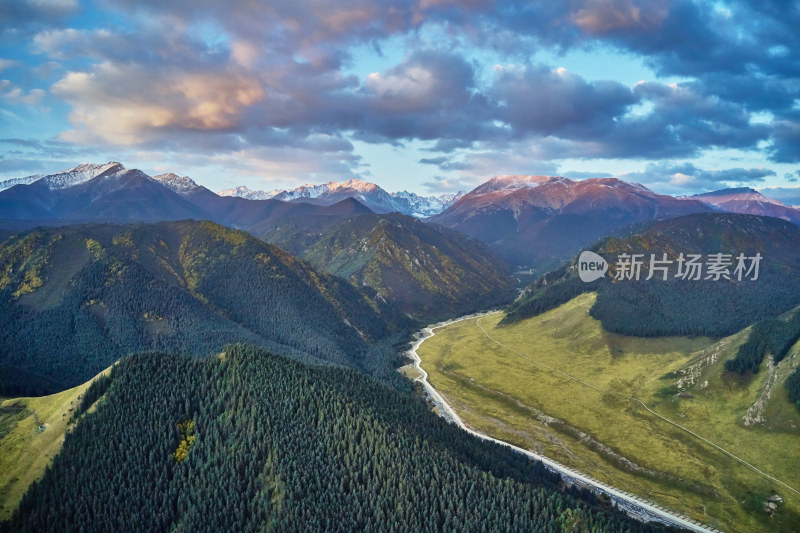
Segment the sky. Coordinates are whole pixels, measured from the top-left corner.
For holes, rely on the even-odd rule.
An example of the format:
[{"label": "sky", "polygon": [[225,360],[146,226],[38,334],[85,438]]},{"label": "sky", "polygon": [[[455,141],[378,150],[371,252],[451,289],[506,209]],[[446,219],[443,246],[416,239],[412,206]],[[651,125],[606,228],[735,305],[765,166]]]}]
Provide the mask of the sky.
[{"label": "sky", "polygon": [[501,173],[561,175],[575,179],[616,176],[668,194],[688,194],[744,185],[792,194],[800,180],[800,1],[580,0],[546,1],[418,0],[383,1],[227,0],[3,0],[0,4],[0,179],[55,172],[86,162],[103,163],[114,160],[152,174],[171,172],[189,176],[213,190],[241,185],[267,190],[356,178],[377,183],[388,191],[407,190],[427,195],[468,190]]}]

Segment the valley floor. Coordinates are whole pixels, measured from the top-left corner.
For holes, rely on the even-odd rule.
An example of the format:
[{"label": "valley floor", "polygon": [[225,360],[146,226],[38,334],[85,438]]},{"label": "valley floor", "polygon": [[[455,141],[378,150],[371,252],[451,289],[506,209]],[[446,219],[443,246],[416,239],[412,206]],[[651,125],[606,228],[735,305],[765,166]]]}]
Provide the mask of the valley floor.
[{"label": "valley floor", "polygon": [[[419,346],[418,353],[430,382],[464,423],[480,432],[550,458],[612,486],[624,488],[642,498],[686,514],[709,527],[730,531],[800,531],[800,494],[794,491],[800,484],[799,412],[788,400],[782,381],[800,361],[796,347],[784,361],[757,374],[750,382],[735,381],[722,372],[722,365],[746,338],[746,331],[722,340],[677,338],[641,339],[606,333],[587,313],[596,296],[587,293],[554,310],[511,326],[498,327],[502,312],[449,324]],[[772,516],[764,511],[764,501],[775,491],[784,501]]]}]

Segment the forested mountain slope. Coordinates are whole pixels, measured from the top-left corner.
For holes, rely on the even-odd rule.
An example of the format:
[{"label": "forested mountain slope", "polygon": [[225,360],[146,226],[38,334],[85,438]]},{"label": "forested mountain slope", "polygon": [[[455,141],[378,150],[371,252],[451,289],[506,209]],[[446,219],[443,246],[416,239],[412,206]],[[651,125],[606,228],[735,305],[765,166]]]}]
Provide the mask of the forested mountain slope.
[{"label": "forested mountain slope", "polygon": [[395,213],[386,215],[366,214],[348,219],[304,240],[296,237],[278,245],[288,247],[316,268],[349,280],[356,286],[371,287],[407,314],[428,321],[442,319],[506,303],[513,297],[512,284],[507,265],[493,255],[485,244],[457,232],[423,223],[412,217]]},{"label": "forested mountain slope", "polygon": [[10,531],[432,531],[548,531],[644,532],[665,530],[633,521],[620,512],[600,507],[592,496],[562,489],[558,478],[524,456],[469,436],[428,411],[423,403],[350,369],[308,366],[249,346],[228,346],[223,355],[204,359],[148,353],[129,357],[113,369],[112,380],[95,386],[109,387],[96,412],[85,416],[68,436],[61,451],[41,481],[35,484],[6,528]]},{"label": "forested mountain slope", "polygon": [[177,353],[206,354],[219,351],[225,344],[242,341],[261,345],[302,359],[333,362],[372,371],[391,366],[389,360],[370,361],[369,345],[411,325],[407,318],[382,301],[333,276],[317,272],[290,255],[243,232],[227,229],[209,222],[186,221],[134,226],[93,225],[33,230],[13,237],[0,246],[0,395],[41,395],[78,385],[129,352],[153,349]]},{"label": "forested mountain slope", "polygon": [[[612,332],[638,336],[696,335],[723,336],[732,334],[762,319],[776,316],[800,304],[800,228],[789,222],[775,218],[749,215],[716,213],[690,215],[656,223],[646,230],[628,238],[608,238],[589,248],[609,261],[609,274],[596,281],[586,284],[578,278],[576,258],[530,285],[510,308],[504,323],[511,323],[553,308],[584,292],[597,291],[598,297],[591,311],[593,317],[600,319],[605,329]],[[643,254],[640,279],[613,280],[621,254]],[[690,254],[699,255],[703,270],[698,280],[677,277],[680,253],[687,259]],[[730,254],[729,278],[707,279],[709,254]],[[753,280],[754,271],[740,282],[734,274],[739,253],[749,258],[761,253],[757,280]],[[665,253],[669,262],[668,280],[662,281],[663,271],[654,271],[653,279],[648,280],[651,253],[660,261]]]}]

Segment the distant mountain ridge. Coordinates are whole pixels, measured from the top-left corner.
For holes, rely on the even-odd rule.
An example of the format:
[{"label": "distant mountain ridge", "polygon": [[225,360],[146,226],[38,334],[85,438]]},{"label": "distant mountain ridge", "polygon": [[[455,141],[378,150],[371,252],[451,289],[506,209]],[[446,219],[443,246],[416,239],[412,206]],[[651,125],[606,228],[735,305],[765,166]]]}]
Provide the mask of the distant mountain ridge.
[{"label": "distant mountain ridge", "polygon": [[[415,193],[405,191],[389,193],[375,184],[356,179],[352,179],[344,182],[333,181],[320,185],[306,184],[293,189],[264,191],[252,190],[245,186],[221,190],[214,194],[225,197],[237,197],[249,200],[266,200],[270,199],[288,202],[304,202],[326,206],[332,205],[346,198],[354,198],[376,213],[398,212],[420,218],[429,217],[442,211],[463,195],[463,193],[445,194],[434,196],[422,196]],[[103,174],[112,175],[128,171],[121,163],[112,161],[104,164],[96,164],[86,163],[67,170],[48,175],[38,174],[0,181],[0,191],[4,191],[18,185],[31,185],[38,182],[49,190],[59,190],[82,184]],[[149,178],[160,183],[178,194],[185,194],[202,187],[188,176],[180,176],[174,173],[167,173],[151,176],[141,173]]]},{"label": "distant mountain ridge", "polygon": [[701,201],[722,211],[736,213],[769,216],[786,220],[800,226],[800,209],[786,205],[780,201],[766,196],[760,192],[748,187],[740,188],[731,188],[694,195],[687,198]]},{"label": "distant mountain ridge", "polygon": [[195,191],[201,188],[196,182],[187,176],[179,176],[173,173],[166,173],[153,176],[152,178],[173,191],[182,194]]},{"label": "distant mountain ridge", "polygon": [[400,212],[458,231],[487,243],[493,252],[510,264],[540,272],[556,267],[582,247],[609,235],[626,235],[655,221],[701,212],[729,212],[777,217],[800,225],[800,211],[749,188],[727,189],[689,197],[676,197],[655,193],[644,186],[609,177],[574,180],[556,176],[503,175],[492,178],[466,194],[424,197],[410,192],[388,193],[376,184],[354,179],[279,191],[251,191],[243,186],[216,194],[188,177],[170,173],[151,177],[138,170],[129,170],[116,161],[101,165],[86,164],[48,176],[35,175],[2,182],[0,189],[0,220],[4,220],[3,233],[14,221],[44,222],[139,221],[206,219],[231,227],[245,229],[260,238],[275,234],[276,229],[287,236],[293,232],[283,224],[291,217],[310,216],[316,220],[311,224],[301,223],[303,230],[320,229],[366,211],[380,213]]},{"label": "distant mountain ridge", "polygon": [[112,174],[126,170],[124,166],[120,163],[111,161],[105,164],[82,164],[70,169],[49,175],[36,174],[24,177],[0,181],[0,191],[10,188],[16,185],[28,185],[43,180],[42,184],[47,186],[48,190],[56,190],[66,188],[83,183],[102,174]]},{"label": "distant mountain ridge", "polygon": [[323,205],[331,205],[345,198],[355,198],[376,213],[398,212],[420,218],[424,218],[438,213],[445,209],[460,197],[464,193],[444,194],[437,196],[422,196],[405,191],[390,193],[375,184],[357,179],[352,179],[344,182],[333,181],[320,185],[307,184],[288,190],[274,190],[270,191],[252,190],[244,186],[217,191],[220,196],[233,196],[255,200],[273,199],[283,201],[299,201]]},{"label": "distant mountain ridge", "polygon": [[104,165],[81,165],[70,170],[38,178],[29,184],[17,184],[0,192],[0,219],[40,221],[155,221],[205,218],[203,212],[183,197],[138,169],[127,169],[119,163],[112,162]]},{"label": "distant mountain ridge", "polygon": [[581,248],[611,234],[630,231],[633,226],[697,212],[709,212],[714,209],[699,200],[680,200],[670,196],[658,194],[641,185],[629,183],[615,178],[595,178],[577,181],[555,176],[504,175],[493,178],[462,197],[440,214],[430,217],[429,221],[463,232],[489,244],[492,250],[511,264],[543,271],[554,268]]},{"label": "distant mountain ridge", "polygon": [[[301,258],[312,259],[319,269],[347,280],[360,288],[366,286],[409,315],[422,319],[440,318],[510,301],[510,281],[506,265],[492,255],[483,244],[444,228],[427,225],[412,217],[397,212],[389,219],[375,213],[352,195],[354,191],[380,194],[395,202],[375,185],[349,181],[336,188],[336,194],[326,194],[322,189],[306,190],[304,194],[317,195],[315,202],[271,199],[259,200],[219,196],[188,177],[170,173],[150,177],[138,170],[128,170],[116,162],[105,165],[86,165],[49,177],[41,177],[28,184],[17,184],[0,193],[0,237],[38,226],[60,226],[71,223],[102,222],[129,223],[186,220],[208,220],[232,228],[244,230]],[[335,239],[336,257],[329,256],[317,249],[312,255],[309,248],[328,238]],[[359,277],[352,274],[366,269],[370,275]],[[74,183],[69,187],[52,188],[53,184]],[[338,233],[341,224],[347,224],[348,232]],[[378,233],[380,242],[372,242]]]},{"label": "distant mountain ridge", "polygon": [[228,197],[236,197],[251,200],[264,200],[271,199],[278,194],[282,192],[282,190],[275,189],[270,191],[256,190],[252,190],[243,185],[233,188],[220,190],[216,192],[219,196]]}]

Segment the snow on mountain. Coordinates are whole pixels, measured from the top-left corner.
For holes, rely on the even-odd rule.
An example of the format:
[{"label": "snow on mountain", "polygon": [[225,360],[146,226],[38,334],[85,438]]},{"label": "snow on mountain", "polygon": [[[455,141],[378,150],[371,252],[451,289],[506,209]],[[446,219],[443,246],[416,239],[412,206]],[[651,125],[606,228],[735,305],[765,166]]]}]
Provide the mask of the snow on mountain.
[{"label": "snow on mountain", "polygon": [[596,178],[576,180],[555,176],[524,176],[512,175],[493,178],[462,197],[443,212],[432,217],[432,222],[460,231],[485,242],[503,259],[520,267],[542,269],[554,268],[581,248],[628,226],[700,212],[710,212],[712,208],[697,200],[679,200],[615,178]]},{"label": "snow on mountain", "polygon": [[173,173],[167,173],[158,175],[152,177],[153,180],[157,181],[168,188],[180,194],[191,192],[199,187],[197,183],[187,176],[179,176]]},{"label": "snow on mountain", "polygon": [[351,179],[344,182],[331,181],[324,184],[305,184],[293,189],[268,191],[252,190],[244,186],[218,191],[219,196],[234,196],[250,199],[272,199],[291,202],[308,202],[320,205],[331,205],[347,198],[354,198],[377,213],[399,212],[420,218],[424,218],[443,211],[464,193],[447,194],[439,196],[422,196],[404,191],[393,193],[388,193],[376,184],[356,179]]},{"label": "snow on mountain", "polygon": [[502,191],[507,193],[522,189],[531,189],[546,183],[561,181],[565,181],[565,178],[551,176],[531,175],[501,175],[493,178],[479,186],[469,193],[472,195],[480,195],[498,191]]},{"label": "snow on mountain", "polygon": [[356,179],[352,179],[345,182],[340,182],[332,181],[321,185],[306,184],[294,189],[283,191],[275,196],[275,200],[290,201],[303,198],[316,199],[328,195],[343,193],[351,193],[353,197],[357,197],[362,194],[365,199],[369,196],[390,196],[383,189],[372,183],[366,182]]},{"label": "snow on mountain", "polygon": [[111,174],[126,170],[122,163],[114,162],[110,162],[105,164],[82,164],[68,170],[49,175],[43,175],[39,174],[25,177],[12,179],[0,182],[0,191],[20,184],[30,184],[41,181],[51,190],[57,190],[67,188],[90,180],[102,174]]},{"label": "snow on mountain", "polygon": [[[253,190],[243,186],[218,191],[217,195],[236,197],[252,200],[276,199],[283,201],[308,202],[320,205],[332,205],[347,198],[354,198],[376,213],[399,212],[421,218],[429,217],[442,211],[464,194],[433,196],[422,196],[405,191],[394,193],[388,193],[376,184],[355,179],[342,182],[333,181],[323,184],[306,184],[289,190]],[[29,185],[39,181],[50,190],[60,190],[81,184],[102,175],[110,177],[120,176],[128,170],[119,162],[110,162],[105,164],[82,164],[67,170],[48,175],[40,174],[0,181],[0,191],[19,185]],[[175,192],[185,194],[197,190],[201,186],[187,176],[182,176],[172,173],[165,173],[147,178],[157,182]]]},{"label": "snow on mountain", "polygon": [[304,198],[315,199],[325,194],[334,192],[334,191],[339,189],[340,184],[337,182],[330,182],[327,184],[317,185],[309,184],[305,184],[290,190],[284,190],[275,195],[274,198],[283,201],[290,201]]},{"label": "snow on mountain", "polygon": [[270,199],[284,191],[278,190],[267,191],[259,190],[252,190],[245,186],[241,186],[233,188],[221,190],[216,193],[220,196],[237,197],[253,200],[263,200]]},{"label": "snow on mountain", "polygon": [[400,192],[390,193],[398,202],[402,202],[404,208],[400,211],[418,218],[425,218],[440,213],[465,194],[461,191],[454,194],[443,194],[439,196],[421,196],[411,192],[402,191]]},{"label": "snow on mountain", "polygon": [[37,174],[19,178],[14,178],[3,181],[0,181],[0,190],[4,190],[20,184],[24,185],[28,185],[44,177],[45,176],[41,174]]}]

